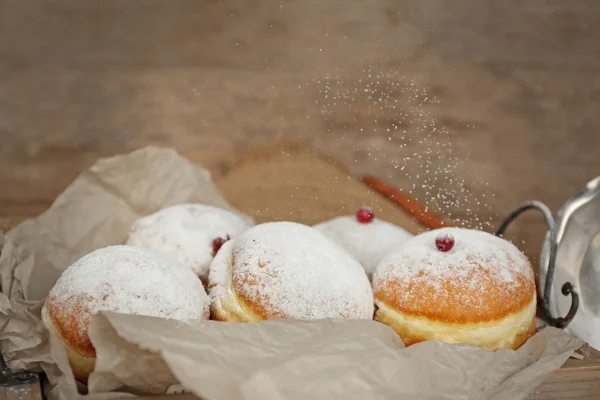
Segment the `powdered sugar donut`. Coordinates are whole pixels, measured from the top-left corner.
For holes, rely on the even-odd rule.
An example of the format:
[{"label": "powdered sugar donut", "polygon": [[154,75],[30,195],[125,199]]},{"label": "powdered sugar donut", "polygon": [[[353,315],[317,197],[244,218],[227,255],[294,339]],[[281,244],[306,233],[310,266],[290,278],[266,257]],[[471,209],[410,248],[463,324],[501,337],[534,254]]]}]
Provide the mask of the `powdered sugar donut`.
[{"label": "powdered sugar donut", "polygon": [[189,267],[203,282],[207,281],[210,263],[221,245],[229,238],[234,238],[249,227],[248,223],[240,216],[227,210],[212,206],[199,204],[179,204],[161,210],[151,215],[139,219],[132,225],[126,244],[137,247],[145,248],[171,257]]},{"label": "powdered sugar donut", "polygon": [[362,264],[370,279],[379,262],[386,255],[402,246],[406,241],[414,236],[403,229],[385,221],[376,218],[372,211],[365,209],[360,209],[356,216],[342,216],[313,226],[332,240],[340,245],[354,256]]},{"label": "powdered sugar donut", "polygon": [[159,317],[181,320],[209,318],[209,300],[202,284],[190,269],[176,262],[147,251],[127,246],[112,246],[94,251],[80,259],[63,272],[49,293],[42,310],[42,319],[47,328],[64,342],[75,377],[84,382],[94,367],[96,353],[87,333],[92,314],[101,311],[112,311],[121,313]]},{"label": "powdered sugar donut", "polygon": [[211,300],[211,314],[214,320],[246,322],[283,318],[309,320],[330,318],[341,319],[372,319],[374,308],[372,291],[369,280],[360,264],[348,253],[311,227],[291,222],[275,222],[258,225],[249,229],[236,239],[226,242],[211,264],[209,279],[209,293]]},{"label": "powdered sugar donut", "polygon": [[373,279],[376,307],[376,319],[392,327],[407,345],[427,340],[437,340],[453,343],[470,343],[492,350],[503,348],[518,348],[535,332],[536,294],[534,274],[528,259],[510,242],[482,231],[456,228],[443,228],[421,234],[406,242],[400,250],[384,258],[376,270]]}]

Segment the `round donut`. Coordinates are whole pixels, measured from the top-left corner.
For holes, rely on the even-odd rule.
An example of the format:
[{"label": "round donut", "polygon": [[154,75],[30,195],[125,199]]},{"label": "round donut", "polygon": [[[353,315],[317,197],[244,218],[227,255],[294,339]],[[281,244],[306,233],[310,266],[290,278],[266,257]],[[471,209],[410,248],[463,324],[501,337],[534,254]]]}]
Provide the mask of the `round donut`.
[{"label": "round donut", "polygon": [[235,237],[247,229],[250,225],[239,215],[224,209],[212,206],[199,204],[179,204],[161,210],[153,214],[141,218],[134,222],[130,230],[126,244],[155,251],[173,258],[188,267],[206,284],[210,263],[222,244],[227,240]]},{"label": "round donut", "polygon": [[517,349],[535,332],[536,294],[534,273],[528,260],[512,243],[483,231],[455,228],[443,228],[421,234],[406,242],[400,250],[384,258],[377,268],[373,278],[373,287],[377,309],[375,319],[392,327],[400,336],[406,346],[428,340],[436,340],[452,343],[468,343],[492,350],[503,348]]},{"label": "round donut", "polygon": [[150,316],[181,320],[209,318],[209,300],[202,284],[189,268],[178,263],[141,249],[128,246],[112,246],[97,250],[81,258],[63,272],[49,293],[42,310],[42,320],[47,328],[55,334],[64,343],[75,378],[85,382],[94,367],[96,354],[87,333],[92,314],[101,311],[111,311],[120,313]]},{"label": "round donut", "polygon": [[355,216],[343,216],[315,225],[314,228],[319,230],[332,240],[337,243],[353,255],[361,264],[371,279],[376,267],[384,256],[398,249],[408,240],[414,236],[403,229],[385,221],[375,218],[374,213],[372,218],[361,218],[362,208]]},{"label": "round donut", "polygon": [[221,321],[252,322],[270,319],[296,319],[303,320],[326,319],[372,319],[374,310],[373,295],[369,280],[360,264],[348,253],[317,230],[305,225],[289,222],[271,222],[252,227],[237,238],[225,243],[211,264],[209,279],[209,292],[212,318]]}]

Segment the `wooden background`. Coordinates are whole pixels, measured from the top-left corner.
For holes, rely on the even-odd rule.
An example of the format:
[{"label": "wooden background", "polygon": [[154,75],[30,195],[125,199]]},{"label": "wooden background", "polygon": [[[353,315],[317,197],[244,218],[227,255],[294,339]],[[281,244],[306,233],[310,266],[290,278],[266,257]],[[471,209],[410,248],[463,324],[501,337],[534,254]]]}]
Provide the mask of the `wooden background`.
[{"label": "wooden background", "polygon": [[[459,2],[440,0],[254,0],[36,1],[0,0],[0,217],[28,216],[42,212],[77,174],[100,157],[126,152],[150,144],[175,147],[185,156],[210,168],[218,176],[234,151],[266,143],[278,136],[313,140],[315,148],[342,162],[356,174],[372,173],[411,193],[427,204],[470,225],[496,226],[501,217],[524,200],[539,199],[555,210],[600,171],[600,2],[596,0],[557,1],[553,0],[463,0]],[[529,215],[515,227],[516,237],[535,252],[544,229],[540,219]]]}]

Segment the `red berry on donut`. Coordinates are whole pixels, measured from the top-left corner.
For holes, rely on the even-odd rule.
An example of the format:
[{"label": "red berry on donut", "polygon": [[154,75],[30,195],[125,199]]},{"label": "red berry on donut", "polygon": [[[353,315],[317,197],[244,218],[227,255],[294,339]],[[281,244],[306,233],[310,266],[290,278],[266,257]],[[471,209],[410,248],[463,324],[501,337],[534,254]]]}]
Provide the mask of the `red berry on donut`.
[{"label": "red berry on donut", "polygon": [[362,207],[364,208],[360,208],[356,214],[356,217],[359,222],[364,224],[372,222],[374,220],[375,216],[374,212],[369,208],[367,207]]},{"label": "red berry on donut", "polygon": [[226,238],[217,237],[212,241],[213,253],[216,254],[222,246],[223,244],[229,240],[230,240],[230,236],[228,235],[227,234]]},{"label": "red berry on donut", "polygon": [[448,233],[442,233],[437,236],[435,240],[436,246],[439,251],[446,252],[450,251],[453,247],[455,243],[454,237],[450,234]]}]

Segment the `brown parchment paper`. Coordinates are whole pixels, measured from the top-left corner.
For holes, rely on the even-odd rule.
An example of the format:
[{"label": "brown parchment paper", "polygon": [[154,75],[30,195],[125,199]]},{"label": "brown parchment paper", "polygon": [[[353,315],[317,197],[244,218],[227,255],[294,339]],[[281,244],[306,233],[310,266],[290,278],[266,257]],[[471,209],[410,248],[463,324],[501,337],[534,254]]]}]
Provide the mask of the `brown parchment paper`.
[{"label": "brown parchment paper", "polygon": [[[559,368],[582,343],[553,328],[543,329],[517,351],[503,350],[494,353],[474,346],[427,342],[405,348],[395,333],[388,327],[373,321],[268,321],[251,324],[222,323],[214,321],[197,321],[186,323],[154,318],[105,313],[94,317],[89,333],[95,346],[101,349],[96,370],[90,379],[90,391],[125,390],[139,393],[148,387],[145,379],[130,371],[156,376],[153,393],[161,393],[177,381],[203,399],[259,400],[264,399],[485,399],[524,399],[550,373]],[[106,345],[119,342],[119,346]]]},{"label": "brown parchment paper", "polygon": [[[204,399],[396,399],[523,399],[583,344],[557,329],[544,328],[517,351],[503,350],[494,353],[472,346],[427,342],[404,349],[400,340],[390,328],[373,321],[271,321],[249,324],[222,323],[211,321],[182,322],[104,312],[94,317],[90,327],[90,336],[97,352],[97,366],[89,381],[89,399],[125,398],[143,394],[163,394],[177,382]],[[42,302],[61,272],[78,258],[95,249],[124,241],[131,223],[137,218],[169,205],[184,202],[199,202],[230,208],[212,182],[208,172],[191,164],[172,150],[150,147],[126,155],[100,160],[63,192],[47,212],[14,228],[7,233],[0,257],[0,348],[13,369],[45,370],[50,382],[47,393],[51,399],[69,399],[79,397],[63,346],[58,339],[47,333],[38,319]]]}]

